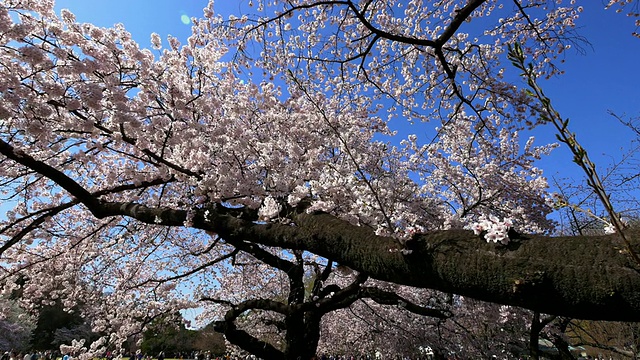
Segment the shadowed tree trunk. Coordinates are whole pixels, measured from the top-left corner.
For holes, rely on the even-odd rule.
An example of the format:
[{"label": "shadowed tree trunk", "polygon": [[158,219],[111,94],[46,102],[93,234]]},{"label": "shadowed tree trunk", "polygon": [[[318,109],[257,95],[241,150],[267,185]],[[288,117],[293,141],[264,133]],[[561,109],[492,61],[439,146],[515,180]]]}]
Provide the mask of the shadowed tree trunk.
[{"label": "shadowed tree trunk", "polygon": [[[359,284],[367,278],[363,277],[356,280],[355,284],[339,291],[330,299],[325,297],[316,303],[309,302],[305,303],[285,305],[269,300],[248,300],[228,311],[224,320],[215,322],[216,331],[223,333],[229,342],[253,354],[265,359],[281,360],[306,360],[314,358],[320,338],[320,325],[322,316],[333,310],[347,307],[358,299],[367,298],[381,304],[386,304],[385,299],[393,299],[394,305],[401,301],[408,305],[404,307],[409,311],[426,316],[432,316],[443,318],[451,316],[449,312],[418,306],[393,293],[366,287],[359,289]],[[281,328],[286,331],[283,351],[268,342],[259,339],[236,327],[235,320],[245,311],[253,309],[263,309],[279,312],[278,307],[287,314]]]},{"label": "shadowed tree trunk", "polygon": [[[289,293],[285,302],[267,299],[251,299],[238,304],[231,304],[225,301],[207,298],[201,299],[232,306],[225,315],[225,319],[215,322],[215,330],[224,334],[229,342],[253,354],[265,359],[300,360],[312,359],[316,354],[319,341],[321,320],[324,315],[335,310],[348,307],[357,300],[367,298],[381,305],[396,305],[401,302],[405,310],[421,315],[444,319],[451,316],[449,312],[417,305],[393,292],[382,290],[375,287],[362,286],[369,276],[360,274],[355,277],[350,285],[342,288],[334,284],[323,286],[323,283],[334,269],[333,261],[329,261],[322,272],[317,266],[312,282],[310,294],[305,294],[304,261],[301,251],[294,251],[295,261],[285,260],[245,242],[232,242],[236,247],[251,254],[257,259],[282,271],[289,279]],[[250,310],[265,310],[284,315],[284,320],[275,325],[281,331],[285,331],[284,342],[281,350],[272,344],[235,327],[237,318]]]}]

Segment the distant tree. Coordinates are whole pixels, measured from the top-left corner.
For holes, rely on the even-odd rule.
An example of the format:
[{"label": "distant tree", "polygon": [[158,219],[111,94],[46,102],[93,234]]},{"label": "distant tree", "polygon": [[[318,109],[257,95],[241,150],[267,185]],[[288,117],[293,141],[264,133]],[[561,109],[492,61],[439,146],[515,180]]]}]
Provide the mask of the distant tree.
[{"label": "distant tree", "polygon": [[72,343],[73,340],[77,340],[82,339],[92,340],[96,338],[96,334],[91,331],[90,325],[86,322],[82,322],[82,323],[74,325],[70,324],[64,326],[56,329],[53,333],[53,338],[51,342],[49,349],[55,350],[59,349],[60,345]]},{"label": "distant tree", "polygon": [[166,356],[177,357],[181,354],[184,356],[193,352],[208,352],[218,355],[224,354],[225,350],[224,339],[220,333],[214,331],[211,324],[204,328],[199,330],[187,329],[182,318],[178,313],[173,315],[156,318],[147,328],[143,333],[143,338],[140,347],[141,351],[150,355],[155,356],[161,352],[164,352]]},{"label": "distant tree", "polygon": [[194,350],[200,352],[210,352],[214,355],[221,355],[225,353],[226,349],[224,337],[222,334],[214,329],[215,325],[211,322],[210,324],[201,329],[197,331],[197,335],[194,342],[193,347]]},{"label": "distant tree", "polygon": [[35,328],[36,319],[28,313],[19,307],[15,300],[0,298],[0,350],[8,350],[13,349],[16,351],[23,351],[30,348],[31,332]]},{"label": "distant tree", "polygon": [[96,335],[92,333],[90,325],[86,323],[80,312],[78,305],[71,311],[65,310],[60,300],[50,305],[45,305],[39,308],[37,318],[36,325],[32,332],[30,343],[33,349],[40,350],[47,350],[58,349],[60,345],[71,343],[72,340],[86,339],[90,342]]}]

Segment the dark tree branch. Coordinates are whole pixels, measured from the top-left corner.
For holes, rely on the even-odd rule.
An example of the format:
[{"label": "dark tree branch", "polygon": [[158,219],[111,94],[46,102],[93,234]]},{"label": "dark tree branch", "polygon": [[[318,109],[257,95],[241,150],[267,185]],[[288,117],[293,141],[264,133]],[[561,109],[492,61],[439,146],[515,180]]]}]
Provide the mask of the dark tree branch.
[{"label": "dark tree branch", "polygon": [[470,0],[465,6],[457,11],[455,16],[451,23],[446,27],[441,35],[437,38],[435,42],[437,47],[442,47],[456,32],[460,27],[464,21],[466,21],[476,9],[487,0]]},{"label": "dark tree branch", "polygon": [[254,299],[245,301],[237,305],[235,305],[227,301],[205,297],[200,301],[208,301],[232,307],[226,313],[224,319],[214,322],[214,329],[218,332],[223,333],[228,341],[255,355],[265,359],[284,359],[284,354],[279,350],[267,342],[260,340],[243,330],[238,329],[235,324],[235,320],[245,312],[251,310],[262,310],[273,311],[285,315],[289,314],[290,310],[286,305],[279,302],[268,299]]},{"label": "dark tree branch", "polygon": [[444,319],[451,317],[452,315],[449,311],[431,308],[418,305],[408,300],[393,292],[381,290],[381,289],[373,287],[365,287],[360,290],[359,296],[362,298],[369,298],[375,302],[382,305],[395,305],[415,314],[419,315]]},{"label": "dark tree branch", "polygon": [[265,250],[260,248],[258,245],[249,242],[243,241],[239,241],[227,240],[227,243],[234,246],[239,250],[243,251],[253,256],[257,259],[266,264],[270,266],[278,269],[286,273],[290,273],[295,266],[295,264],[289,261],[272,254]]},{"label": "dark tree branch", "polygon": [[226,339],[231,343],[263,359],[284,360],[284,354],[279,350],[270,344],[254,337],[243,330],[237,329],[233,322],[223,321],[216,321],[213,326],[215,330],[224,334]]}]

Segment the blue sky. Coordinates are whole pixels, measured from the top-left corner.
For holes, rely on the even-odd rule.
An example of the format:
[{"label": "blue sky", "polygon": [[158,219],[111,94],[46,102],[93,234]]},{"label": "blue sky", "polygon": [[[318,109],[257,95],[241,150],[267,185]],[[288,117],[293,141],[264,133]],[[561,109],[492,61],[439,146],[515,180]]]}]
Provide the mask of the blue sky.
[{"label": "blue sky", "polygon": [[[638,59],[640,54],[640,40],[630,35],[635,29],[632,18],[605,9],[601,1],[584,1],[584,10],[578,23],[578,31],[592,44],[584,46],[584,55],[573,51],[566,52],[565,75],[540,83],[561,115],[571,119],[570,127],[598,166],[604,168],[622,156],[622,149],[629,148],[634,137],[630,132],[608,113],[609,111],[630,116],[640,116],[640,72]],[[56,9],[68,8],[76,14],[78,21],[94,23],[101,26],[108,26],[121,22],[144,47],[149,46],[150,33],[158,32],[164,40],[169,33],[183,40],[190,34],[190,25],[185,23],[186,17],[200,17],[207,0],[91,0],[57,0]],[[577,179],[583,177],[578,168],[571,161],[571,154],[561,147],[539,165],[548,177],[571,177]],[[216,11],[225,14],[232,12],[238,13],[241,7],[246,7],[248,0],[218,0],[216,4]],[[552,128],[536,130],[539,143],[555,141]]]},{"label": "blue sky", "polygon": [[[570,126],[595,160],[604,160],[619,153],[619,148],[628,144],[633,137],[626,127],[620,125],[618,121],[609,115],[608,111],[631,116],[640,116],[640,71],[638,59],[640,54],[640,40],[630,35],[635,29],[633,19],[610,10],[606,11],[599,1],[594,1],[581,15],[578,31],[591,43],[591,47],[585,46],[585,55],[569,52],[566,60],[565,75],[541,83],[547,93],[560,113],[571,120]],[[562,155],[562,164],[566,164],[570,157],[567,152],[560,151],[558,156]]]}]

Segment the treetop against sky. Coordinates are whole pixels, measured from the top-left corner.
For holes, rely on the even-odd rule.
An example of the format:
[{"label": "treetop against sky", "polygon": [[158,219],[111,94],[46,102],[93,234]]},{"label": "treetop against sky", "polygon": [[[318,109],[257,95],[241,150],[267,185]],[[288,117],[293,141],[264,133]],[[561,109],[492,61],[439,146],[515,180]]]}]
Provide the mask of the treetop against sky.
[{"label": "treetop against sky", "polygon": [[[548,238],[540,235],[553,231],[553,200],[541,167],[552,162],[573,166],[551,153],[554,130],[548,123],[548,103],[527,93],[519,72],[507,59],[508,47],[518,43],[531,66],[529,81],[535,77],[559,109],[573,119],[569,124],[590,152],[609,152],[612,140],[606,137],[621,126],[604,109],[633,116],[637,91],[633,60],[637,51],[633,20],[572,2],[486,1],[353,1],[223,2],[198,5],[154,2],[149,9],[139,3],[87,2],[0,1],[0,186],[7,211],[0,224],[3,292],[15,290],[17,277],[28,277],[22,293],[34,303],[61,298],[70,308],[77,299],[90,300],[95,330],[117,332],[122,340],[150,317],[211,302],[208,316],[228,316],[216,326],[230,339],[248,339],[234,325],[239,304],[280,314],[297,327],[299,320],[319,331],[319,318],[361,296],[382,301],[375,290],[355,291],[375,280],[435,290],[562,316],[632,321],[640,319],[640,277],[633,259],[637,238],[625,247],[617,236]],[[351,284],[334,284],[340,291],[324,291],[337,262],[359,272]],[[600,63],[600,31],[618,42],[616,60]],[[316,271],[317,297],[304,298],[303,274]],[[592,148],[588,130],[602,127],[599,146]],[[580,74],[570,63],[593,58]],[[581,37],[594,36],[593,53]],[[587,50],[579,58],[571,51],[580,45]],[[603,19],[614,26],[589,28]],[[296,318],[301,313],[318,315],[311,320]],[[597,92],[599,105],[589,100]],[[206,7],[203,16],[194,7]]]},{"label": "treetop against sky", "polygon": [[[639,73],[633,71],[639,41],[631,35],[636,29],[633,18],[626,17],[626,12],[618,13],[615,6],[607,10],[605,1],[592,4],[577,1],[575,5],[583,7],[577,22],[577,34],[589,43],[579,42],[563,54],[564,63],[560,65],[565,75],[552,78],[545,85],[546,90],[565,116],[573,121],[578,136],[597,158],[598,163],[608,163],[619,156],[620,148],[633,140],[633,136],[607,112],[612,111],[621,115],[633,116],[638,114],[634,104]],[[89,22],[102,26],[110,26],[121,21],[143,47],[151,46],[150,35],[155,32],[164,40],[170,34],[184,41],[191,33],[190,24],[184,24],[184,17],[200,17],[207,2],[203,0],[177,3],[170,1],[158,2],[157,6],[149,7],[144,2],[112,1],[95,1],[90,4],[75,0],[56,1],[56,9],[68,8],[83,22]],[[232,14],[261,14],[257,9],[257,1],[251,8],[249,0],[236,1],[217,1],[214,5],[214,10],[226,17]],[[561,148],[541,162],[546,174],[564,176],[573,169],[564,165],[571,155]],[[556,137],[540,131],[536,136],[540,142],[554,142]],[[393,124],[393,128],[406,133],[413,133],[415,129],[399,124]],[[481,23],[479,28],[484,29]]]}]

